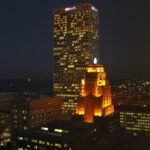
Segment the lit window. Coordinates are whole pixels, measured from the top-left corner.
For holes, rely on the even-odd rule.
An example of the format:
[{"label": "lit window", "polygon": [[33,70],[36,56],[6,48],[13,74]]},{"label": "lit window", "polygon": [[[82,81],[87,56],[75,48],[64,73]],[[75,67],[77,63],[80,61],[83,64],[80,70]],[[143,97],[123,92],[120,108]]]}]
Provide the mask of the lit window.
[{"label": "lit window", "polygon": [[41,127],[41,130],[48,131],[48,127]]},{"label": "lit window", "polygon": [[55,147],[57,147],[61,148],[62,147],[61,144],[57,143],[55,143]]},{"label": "lit window", "polygon": [[23,137],[19,137],[16,139],[20,140],[23,140]]}]

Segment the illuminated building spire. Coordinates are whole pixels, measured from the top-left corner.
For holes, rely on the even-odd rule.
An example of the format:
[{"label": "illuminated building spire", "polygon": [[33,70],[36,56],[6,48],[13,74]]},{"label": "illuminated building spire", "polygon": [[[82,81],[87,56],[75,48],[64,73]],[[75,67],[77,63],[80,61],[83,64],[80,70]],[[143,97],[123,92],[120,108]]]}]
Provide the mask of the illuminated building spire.
[{"label": "illuminated building spire", "polygon": [[97,60],[98,59],[94,58],[94,63],[96,63],[92,65],[88,65],[85,75],[84,79],[81,80],[80,92],[80,96],[78,102],[78,104],[76,110],[76,114],[85,116],[84,117],[84,122],[91,123],[93,123],[95,117],[107,116],[113,113],[114,112],[114,108],[112,104],[111,93],[111,87],[107,78],[106,77],[106,73],[104,70],[104,69],[103,65],[101,65],[97,64]]}]

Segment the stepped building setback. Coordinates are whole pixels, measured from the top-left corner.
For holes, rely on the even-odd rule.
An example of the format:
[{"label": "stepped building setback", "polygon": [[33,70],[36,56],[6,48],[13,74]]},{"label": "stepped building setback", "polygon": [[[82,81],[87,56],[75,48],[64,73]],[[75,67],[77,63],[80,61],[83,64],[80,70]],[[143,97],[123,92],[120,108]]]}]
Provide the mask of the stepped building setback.
[{"label": "stepped building setback", "polygon": [[87,70],[84,77],[81,81],[80,92],[80,96],[78,102],[78,104],[76,110],[76,114],[78,115],[85,116],[83,117],[84,122],[91,123],[95,122],[94,121],[94,117],[105,117],[110,115],[114,113],[114,106],[112,105],[111,92],[111,87],[107,78],[106,77],[106,73],[103,66],[98,64],[94,64],[92,65],[88,65]]}]

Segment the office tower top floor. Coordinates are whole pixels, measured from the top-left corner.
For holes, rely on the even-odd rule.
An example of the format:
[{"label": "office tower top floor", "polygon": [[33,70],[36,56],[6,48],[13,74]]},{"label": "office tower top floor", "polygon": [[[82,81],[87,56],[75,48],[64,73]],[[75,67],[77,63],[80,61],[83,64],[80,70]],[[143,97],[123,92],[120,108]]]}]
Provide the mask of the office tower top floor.
[{"label": "office tower top floor", "polygon": [[63,97],[63,110],[69,110],[74,111],[76,106],[79,93],[80,80],[82,79],[87,65],[92,63],[93,58],[95,57],[99,58],[99,13],[98,9],[93,6],[93,5],[89,3],[86,3],[73,6],[62,8],[58,8],[54,10],[54,32],[53,39],[54,70],[53,74],[54,80],[54,95]]}]

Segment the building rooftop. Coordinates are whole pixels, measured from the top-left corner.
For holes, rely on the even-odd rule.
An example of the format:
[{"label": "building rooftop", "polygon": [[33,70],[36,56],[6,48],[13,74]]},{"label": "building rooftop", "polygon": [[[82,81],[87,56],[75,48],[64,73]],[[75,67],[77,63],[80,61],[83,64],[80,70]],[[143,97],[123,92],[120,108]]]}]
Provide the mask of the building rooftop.
[{"label": "building rooftop", "polygon": [[83,10],[84,9],[85,11],[85,7],[87,9],[92,8],[90,9],[96,12],[98,12],[98,9],[90,3],[88,1],[87,3],[83,3],[70,6],[68,6],[60,8],[56,8],[54,9],[54,13],[61,13],[59,12],[63,13],[61,12],[67,12],[75,10]]},{"label": "building rooftop", "polygon": [[133,105],[129,104],[124,104],[126,105],[123,104],[121,105],[119,105],[115,106],[115,110],[129,111],[135,111],[140,112],[138,111],[142,112],[140,111],[145,112],[150,112],[150,105],[145,105],[133,104],[135,105],[131,104]]},{"label": "building rooftop", "polygon": [[45,125],[30,129],[26,131],[21,132],[22,135],[34,138],[44,138],[46,140],[50,140],[54,141],[65,142],[65,141],[69,142],[73,140],[77,139],[82,135],[85,128],[85,126],[91,126],[91,125],[80,122],[75,121],[59,120],[54,120],[53,122]]}]

